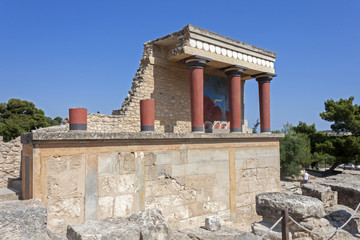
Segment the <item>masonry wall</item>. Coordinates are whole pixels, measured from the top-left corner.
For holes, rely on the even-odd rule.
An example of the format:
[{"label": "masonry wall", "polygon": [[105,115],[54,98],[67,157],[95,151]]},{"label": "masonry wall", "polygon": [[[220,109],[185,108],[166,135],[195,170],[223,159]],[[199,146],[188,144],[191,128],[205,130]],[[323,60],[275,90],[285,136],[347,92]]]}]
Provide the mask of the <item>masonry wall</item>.
[{"label": "masonry wall", "polygon": [[114,110],[113,115],[93,114],[88,114],[88,130],[102,132],[140,132],[140,100],[151,98],[155,99],[155,132],[191,132],[190,101],[189,71],[184,63],[169,63],[166,59],[166,49],[160,47],[152,44],[146,44],[144,50],[143,58],[140,63],[140,66],[133,80],[132,87],[119,110]]},{"label": "masonry wall", "polygon": [[22,147],[20,141],[20,137],[17,138],[9,142],[3,142],[2,137],[0,137],[0,188],[6,188],[9,186],[11,186],[11,182],[16,179],[20,178],[21,153]]},{"label": "masonry wall", "polygon": [[60,141],[54,145],[50,142],[38,144],[39,148],[33,149],[34,167],[33,197],[41,199],[47,205],[49,229],[56,232],[64,232],[68,224],[94,219],[100,219],[113,216],[128,216],[133,213],[148,208],[159,208],[172,228],[194,227],[203,225],[206,216],[215,214],[220,215],[225,224],[248,228],[252,222],[259,219],[255,211],[255,195],[260,192],[273,191],[279,191],[279,146],[277,140],[238,141],[234,142],[225,140],[205,141],[198,143],[187,140],[171,141],[165,139],[155,141],[150,139],[146,141],[132,140],[105,143],[101,140],[85,143]]}]

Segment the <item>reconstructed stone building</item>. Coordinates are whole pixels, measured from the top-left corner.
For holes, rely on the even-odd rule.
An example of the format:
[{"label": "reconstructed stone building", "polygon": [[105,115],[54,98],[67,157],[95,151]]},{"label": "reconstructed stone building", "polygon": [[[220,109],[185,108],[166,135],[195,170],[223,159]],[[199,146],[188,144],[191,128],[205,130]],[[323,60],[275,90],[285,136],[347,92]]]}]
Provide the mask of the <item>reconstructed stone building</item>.
[{"label": "reconstructed stone building", "polygon": [[[182,30],[156,40],[145,43],[144,54],[130,90],[121,108],[113,111],[113,115],[89,114],[70,118],[70,130],[68,124],[59,128],[40,129],[22,136],[23,149],[22,162],[23,195],[27,198],[40,198],[47,207],[49,228],[56,232],[65,231],[67,224],[114,216],[126,216],[136,211],[153,207],[160,209],[171,226],[177,228],[202,225],[206,216],[216,214],[230,225],[245,226],[258,218],[255,211],[255,195],[263,191],[279,191],[279,139],[283,135],[270,133],[270,82],[275,75],[274,64],[276,54],[188,24]],[[261,134],[252,134],[244,119],[244,81],[255,79],[259,82],[259,94]]]}]

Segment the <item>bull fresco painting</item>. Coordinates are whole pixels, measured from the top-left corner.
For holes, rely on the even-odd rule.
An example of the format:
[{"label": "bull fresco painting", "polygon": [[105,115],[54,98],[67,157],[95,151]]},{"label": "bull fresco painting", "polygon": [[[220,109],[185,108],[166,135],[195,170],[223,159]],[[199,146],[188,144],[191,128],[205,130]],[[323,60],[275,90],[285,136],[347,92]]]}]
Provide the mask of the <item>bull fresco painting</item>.
[{"label": "bull fresco painting", "polygon": [[215,76],[208,75],[204,75],[204,115],[205,129],[211,128],[216,129],[220,129],[228,128],[227,123],[229,120],[229,106],[228,87],[228,83],[227,79]]}]

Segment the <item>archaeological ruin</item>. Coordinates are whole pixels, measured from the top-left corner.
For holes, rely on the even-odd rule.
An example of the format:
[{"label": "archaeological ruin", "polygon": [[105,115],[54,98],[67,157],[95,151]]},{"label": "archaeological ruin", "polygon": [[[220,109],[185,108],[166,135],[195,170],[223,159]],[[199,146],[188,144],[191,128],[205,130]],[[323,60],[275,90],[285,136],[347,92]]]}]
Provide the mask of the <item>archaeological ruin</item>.
[{"label": "archaeological ruin", "polygon": [[[138,211],[151,208],[160,209],[169,225],[174,229],[201,226],[206,216],[218,215],[225,224],[248,230],[251,223],[260,219],[255,210],[255,197],[258,193],[280,191],[280,179],[279,139],[284,135],[271,133],[270,120],[270,82],[276,76],[274,66],[276,54],[271,52],[188,24],[180,31],[144,44],[144,53],[130,90],[120,109],[114,110],[112,115],[90,114],[83,108],[70,109],[68,123],[61,126],[34,130],[21,136],[22,148],[22,190],[24,199],[40,199],[47,209],[49,229],[56,233],[64,232],[69,224],[118,216],[126,217]],[[259,113],[261,133],[252,133],[244,116],[244,87],[247,81],[257,80],[259,88]]]}]

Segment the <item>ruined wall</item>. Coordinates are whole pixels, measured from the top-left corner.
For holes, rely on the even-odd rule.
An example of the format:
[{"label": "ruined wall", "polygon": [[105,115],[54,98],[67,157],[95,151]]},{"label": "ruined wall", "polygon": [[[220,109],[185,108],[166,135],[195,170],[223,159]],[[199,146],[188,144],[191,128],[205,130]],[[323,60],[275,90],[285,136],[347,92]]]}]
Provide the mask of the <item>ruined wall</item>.
[{"label": "ruined wall", "polygon": [[3,142],[2,137],[0,137],[0,188],[7,188],[10,184],[12,180],[20,178],[21,153],[22,147],[20,141],[20,137],[17,138],[9,142]]},{"label": "ruined wall", "polygon": [[89,143],[59,142],[55,145],[50,142],[38,145],[43,147],[34,149],[33,197],[41,199],[47,205],[49,229],[56,232],[64,232],[68,224],[93,219],[100,219],[113,216],[128,216],[133,213],[146,208],[159,208],[172,228],[181,228],[201,226],[206,216],[216,214],[228,223],[237,224],[241,227],[247,226],[257,218],[255,211],[255,195],[260,192],[273,191],[279,191],[279,146],[277,140],[245,141],[240,140],[235,142],[220,139],[208,141],[203,140],[199,143],[192,143],[187,140],[170,141],[165,138],[161,140],[149,139],[142,141],[136,139],[106,143],[102,140]]},{"label": "ruined wall", "polygon": [[132,86],[123,103],[121,109],[113,111],[113,115],[93,114],[88,114],[88,130],[100,132],[140,132],[140,100],[151,98],[155,99],[155,132],[191,132],[189,80],[189,71],[185,64],[177,63],[170,64],[166,62],[166,49],[147,42],[144,49],[143,58],[140,63],[140,66],[133,80]]}]

